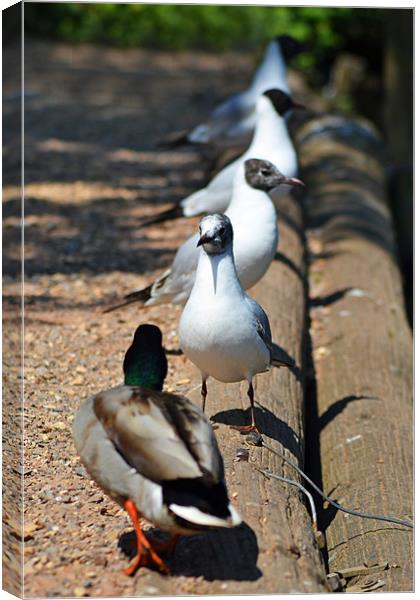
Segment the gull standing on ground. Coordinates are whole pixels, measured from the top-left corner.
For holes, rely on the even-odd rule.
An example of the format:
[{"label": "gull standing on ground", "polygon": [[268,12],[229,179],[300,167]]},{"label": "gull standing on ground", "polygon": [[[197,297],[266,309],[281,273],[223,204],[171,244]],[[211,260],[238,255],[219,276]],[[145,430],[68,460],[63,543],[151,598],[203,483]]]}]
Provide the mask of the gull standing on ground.
[{"label": "gull standing on ground", "polygon": [[294,108],[304,108],[299,104],[295,103],[288,94],[278,89],[266,89],[257,100],[256,107],[256,126],[252,142],[247,150],[239,157],[225,167],[209,182],[207,186],[187,196],[173,207],[143,221],[142,226],[148,225],[180,217],[190,217],[210,213],[226,211],[231,201],[235,174],[240,166],[249,158],[256,158],[270,161],[283,173],[288,177],[296,177],[298,170],[298,159],[293,143],[290,137],[284,115]]},{"label": "gull standing on ground", "polygon": [[219,105],[212,113],[207,121],[197,126],[190,133],[178,135],[173,138],[172,145],[177,145],[185,143],[200,144],[211,144],[219,146],[231,146],[246,143],[251,135],[256,123],[255,105],[258,98],[264,90],[271,88],[277,88],[289,93],[289,87],[287,81],[287,69],[286,62],[294,56],[307,49],[303,44],[287,35],[282,35],[273,39],[268,45],[261,64],[258,68],[249,87],[242,92],[230,97]]},{"label": "gull standing on ground", "polygon": [[206,187],[191,194],[181,201],[183,215],[189,217],[205,213],[224,212],[230,203],[234,178],[237,170],[244,161],[251,157],[270,161],[283,173],[288,177],[296,177],[298,170],[298,159],[293,143],[290,137],[284,115],[289,111],[295,108],[303,108],[300,104],[295,103],[288,94],[278,89],[266,89],[258,99],[256,107],[257,124],[251,144],[245,153],[223,168],[209,183]]},{"label": "gull standing on ground", "polygon": [[[300,179],[285,177],[269,160],[249,159],[237,169],[231,204],[226,212],[235,229],[234,250],[237,273],[243,289],[249,289],[259,281],[268,269],[276,253],[278,242],[278,231],[276,211],[268,192],[282,184],[293,186],[304,186]],[[194,234],[178,250],[170,269],[149,286],[126,295],[124,301],[106,310],[108,312],[135,302],[148,306],[165,303],[185,304],[191,292],[196,274],[196,270],[200,254],[197,245],[199,238],[198,234]]]},{"label": "gull standing on ground", "polygon": [[180,346],[185,354],[200,370],[202,379],[202,399],[204,412],[207,393],[206,382],[209,376],[226,383],[248,381],[248,395],[251,407],[251,425],[232,427],[243,432],[257,430],[254,409],[254,401],[253,378],[255,374],[267,371],[272,363],[272,344],[270,327],[268,318],[261,306],[247,295],[241,286],[235,267],[233,245],[234,231],[227,215],[215,214],[204,217],[200,223],[198,245],[201,249],[194,286],[180,318],[179,329]]},{"label": "gull standing on ground", "polygon": [[[211,424],[198,407],[185,397],[161,392],[167,369],[167,361],[159,328],[145,323],[136,330],[133,341],[124,358],[124,385],[99,393],[86,401],[76,414],[73,425],[73,435],[76,448],[84,465],[92,477],[109,496],[126,510],[135,528],[137,540],[137,553],[131,564],[123,571],[130,576],[141,566],[153,563],[164,572],[169,571],[157,552],[174,548],[178,535],[191,535],[214,528],[229,528],[239,524],[242,520],[229,501],[224,475],[223,462]],[[150,541],[143,532],[138,521],[141,516],[175,537],[165,544]]]}]

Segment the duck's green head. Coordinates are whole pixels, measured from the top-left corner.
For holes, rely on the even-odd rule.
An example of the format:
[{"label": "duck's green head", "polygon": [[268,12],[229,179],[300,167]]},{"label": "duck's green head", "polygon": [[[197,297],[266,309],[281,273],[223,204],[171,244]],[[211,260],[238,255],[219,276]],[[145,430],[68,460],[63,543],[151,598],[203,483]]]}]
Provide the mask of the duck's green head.
[{"label": "duck's green head", "polygon": [[133,341],[130,347],[126,352],[123,365],[124,377],[124,384],[134,386],[143,386],[153,390],[162,390],[163,383],[167,373],[167,361],[165,352],[162,346],[162,333],[158,327],[150,324],[143,324],[136,329]]}]

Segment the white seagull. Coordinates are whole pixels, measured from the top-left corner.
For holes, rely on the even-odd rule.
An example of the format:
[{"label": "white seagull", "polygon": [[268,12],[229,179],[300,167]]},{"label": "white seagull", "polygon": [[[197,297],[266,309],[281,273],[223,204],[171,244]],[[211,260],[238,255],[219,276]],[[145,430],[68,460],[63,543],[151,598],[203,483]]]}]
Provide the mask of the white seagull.
[{"label": "white seagull", "polygon": [[288,94],[278,89],[266,89],[260,96],[256,104],[256,126],[251,144],[243,154],[225,167],[203,188],[186,197],[170,209],[143,221],[142,226],[148,225],[180,217],[190,217],[217,212],[225,212],[231,200],[234,176],[239,167],[249,158],[257,158],[270,161],[283,173],[289,177],[296,177],[298,170],[298,158],[292,141],[289,135],[284,115],[294,108],[304,108],[299,104],[294,102]]},{"label": "white seagull", "polygon": [[307,49],[303,44],[287,35],[282,35],[273,39],[268,45],[261,64],[258,68],[249,87],[241,93],[233,95],[216,107],[207,121],[197,126],[190,132],[177,137],[173,140],[173,144],[187,143],[198,144],[213,144],[219,146],[231,146],[246,142],[252,133],[256,123],[255,105],[258,98],[264,90],[271,88],[277,88],[289,93],[289,87],[287,81],[287,69],[286,62],[295,55]]},{"label": "white seagull", "polygon": [[190,217],[205,213],[224,212],[229,205],[231,199],[234,176],[240,165],[250,157],[271,161],[282,173],[289,177],[296,177],[298,170],[298,159],[293,143],[289,135],[284,115],[294,108],[303,108],[300,104],[295,103],[288,94],[278,89],[265,89],[258,99],[256,105],[256,112],[257,124],[252,141],[245,153],[223,168],[210,182],[206,187],[193,193],[185,198],[181,202],[183,216]]},{"label": "white seagull", "polygon": [[[276,253],[278,242],[278,232],[276,211],[268,192],[282,184],[293,186],[304,186],[300,179],[285,177],[269,160],[249,159],[237,169],[231,202],[226,214],[235,228],[234,251],[237,271],[240,282],[244,289],[249,289],[259,281],[268,269]],[[106,310],[108,312],[135,302],[140,302],[147,306],[165,303],[185,304],[192,290],[200,253],[197,247],[199,235],[194,233],[178,250],[171,267],[149,286],[126,295],[124,301]]]},{"label": "white seagull", "polygon": [[200,370],[202,379],[202,399],[204,412],[207,393],[206,382],[209,376],[226,383],[248,380],[248,395],[251,406],[251,425],[232,427],[243,432],[257,430],[254,411],[254,393],[252,381],[255,374],[267,371],[271,365],[273,352],[270,327],[268,318],[261,306],[247,295],[241,286],[235,266],[233,246],[234,233],[230,219],[226,215],[216,214],[204,217],[200,222],[198,245],[201,249],[194,286],[180,318],[179,329],[180,346],[185,354]]}]

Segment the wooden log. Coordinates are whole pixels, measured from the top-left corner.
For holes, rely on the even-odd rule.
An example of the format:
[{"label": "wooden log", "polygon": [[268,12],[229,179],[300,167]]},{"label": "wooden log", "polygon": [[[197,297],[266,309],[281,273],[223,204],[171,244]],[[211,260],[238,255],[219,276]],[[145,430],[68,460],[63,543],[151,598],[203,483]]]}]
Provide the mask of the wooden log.
[{"label": "wooden log", "polygon": [[[298,481],[297,473],[265,448],[246,447],[245,438],[229,428],[229,424],[249,423],[250,415],[246,384],[223,384],[208,380],[207,412],[218,427],[216,432],[225,462],[229,492],[245,523],[238,529],[181,539],[171,565],[175,578],[165,578],[155,573],[147,573],[137,581],[134,591],[135,595],[141,595],[151,586],[161,594],[203,593],[208,594],[243,594],[327,591],[325,572],[315,539],[305,501],[296,487],[264,477],[255,466]],[[304,454],[304,434],[303,405],[304,385],[302,357],[305,321],[304,256],[301,207],[297,200],[286,194],[278,199],[281,238],[277,257],[262,280],[251,293],[263,306],[270,318],[274,340],[296,361],[297,367],[293,372],[285,368],[275,368],[256,377],[257,423],[266,440],[302,467]],[[181,376],[190,378],[196,389],[185,390],[189,397],[200,403],[200,377],[196,368],[183,357],[177,357],[176,370]],[[249,461],[239,461],[235,459],[238,447],[249,451]]]},{"label": "wooden log", "polygon": [[[323,490],[346,507],[369,513],[392,516],[412,521],[412,417],[412,338],[405,314],[400,274],[396,261],[393,228],[387,203],[384,165],[381,158],[382,142],[368,124],[331,116],[312,119],[298,129],[296,136],[302,167],[301,175],[309,191],[307,198],[307,234],[311,260],[309,270],[311,334],[316,382],[314,397],[308,399],[317,405],[318,420],[311,423],[314,437],[319,436],[319,451]],[[412,570],[413,542],[412,531],[405,527],[373,520],[366,520],[328,508],[323,513],[330,573],[345,568],[387,562],[390,569],[374,575],[355,576],[349,583],[351,589],[359,589],[368,578],[378,580],[380,589],[390,591],[413,590]]]}]

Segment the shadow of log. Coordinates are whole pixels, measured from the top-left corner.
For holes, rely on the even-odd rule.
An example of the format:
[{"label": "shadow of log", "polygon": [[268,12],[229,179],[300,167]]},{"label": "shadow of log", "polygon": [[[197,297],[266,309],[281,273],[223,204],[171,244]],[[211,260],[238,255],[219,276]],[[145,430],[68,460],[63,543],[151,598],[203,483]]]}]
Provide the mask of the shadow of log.
[{"label": "shadow of log", "polygon": [[379,401],[380,398],[361,395],[349,395],[337,401],[330,405],[326,411],[319,417],[318,422],[318,430],[320,431],[325,428],[328,424],[342,412],[344,411],[348,404],[355,401],[366,400],[375,400]]},{"label": "shadow of log", "polygon": [[[322,240],[323,244],[329,244],[355,236],[362,237],[380,246],[393,257],[395,253],[395,241],[389,216],[384,213],[383,205],[378,201],[371,201],[370,205],[366,205],[366,199],[358,197],[356,191],[350,190],[342,190],[338,193],[334,192],[323,192],[323,203],[329,202],[318,209],[316,205],[316,198],[313,196],[314,206],[311,210],[311,217],[308,221],[309,229],[322,229]],[[354,172],[348,174],[350,180],[354,181]]]},{"label": "shadow of log", "polygon": [[[339,511],[336,507],[328,503],[326,503],[320,498],[318,505],[317,513],[318,515],[318,524],[321,531],[325,532],[333,521],[336,515]],[[329,497],[336,502],[339,503],[339,499],[333,496],[333,495],[338,486],[336,486],[326,494]]]},{"label": "shadow of log", "polygon": [[345,297],[347,293],[351,291],[353,288],[349,287],[341,290],[337,290],[337,291],[322,297],[314,297],[309,300],[309,304],[310,308],[325,307],[329,306],[340,300]]},{"label": "shadow of log", "polygon": [[298,268],[293,261],[280,251],[277,251],[275,255],[275,260],[280,262],[290,269],[301,281],[304,281],[304,275],[301,269]]}]

